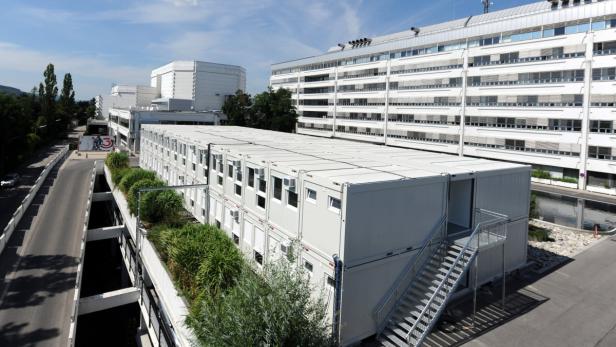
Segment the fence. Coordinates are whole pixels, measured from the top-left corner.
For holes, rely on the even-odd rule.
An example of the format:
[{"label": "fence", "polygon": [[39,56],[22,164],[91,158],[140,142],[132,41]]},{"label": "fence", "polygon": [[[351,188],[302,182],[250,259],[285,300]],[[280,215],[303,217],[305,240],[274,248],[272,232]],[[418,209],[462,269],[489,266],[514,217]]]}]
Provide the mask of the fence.
[{"label": "fence", "polygon": [[55,166],[59,162],[66,158],[69,150],[69,146],[65,146],[55,157],[52,161],[48,163],[40,174],[35,183],[30,189],[30,190],[16,210],[8,223],[3,230],[0,236],[0,253],[2,253],[12,234],[17,227],[21,219],[47,177],[49,173]]}]

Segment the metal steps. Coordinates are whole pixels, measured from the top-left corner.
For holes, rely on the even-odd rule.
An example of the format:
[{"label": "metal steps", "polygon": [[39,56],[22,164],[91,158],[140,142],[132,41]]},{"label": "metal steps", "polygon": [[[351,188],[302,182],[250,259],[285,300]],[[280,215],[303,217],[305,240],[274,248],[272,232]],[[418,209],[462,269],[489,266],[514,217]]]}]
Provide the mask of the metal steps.
[{"label": "metal steps", "polygon": [[443,243],[428,259],[391,316],[385,329],[379,336],[380,343],[384,346],[417,346],[422,342],[438,319],[450,295],[454,291],[476,253],[475,249],[467,249],[461,254],[463,247],[453,244]]}]

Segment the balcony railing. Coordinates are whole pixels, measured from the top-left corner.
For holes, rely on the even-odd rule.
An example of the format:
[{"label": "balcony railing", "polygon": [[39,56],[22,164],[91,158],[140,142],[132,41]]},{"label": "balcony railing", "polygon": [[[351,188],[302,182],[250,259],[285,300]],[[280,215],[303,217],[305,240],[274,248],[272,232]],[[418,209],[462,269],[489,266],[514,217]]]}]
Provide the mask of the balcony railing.
[{"label": "balcony railing", "polygon": [[342,80],[351,79],[362,78],[375,77],[382,76],[386,75],[386,72],[379,72],[377,73],[367,73],[352,75],[342,75],[338,76],[338,79]]},{"label": "balcony railing", "polygon": [[610,49],[596,50],[592,53],[595,55],[600,55],[598,56],[607,55],[612,55],[616,54],[616,48],[614,48]]},{"label": "balcony railing", "polygon": [[531,148],[515,146],[488,144],[465,142],[464,143],[465,146],[479,147],[515,151],[537,153],[564,156],[579,157],[581,153],[577,152],[573,152],[554,150],[545,149]]},{"label": "balcony railing", "polygon": [[545,84],[556,83],[564,83],[583,82],[583,77],[581,78],[572,78],[550,79],[523,80],[513,81],[493,81],[485,82],[473,83],[470,85],[474,87],[481,86],[498,86],[521,85]]},{"label": "balcony railing", "polygon": [[432,67],[418,68],[414,68],[399,70],[392,70],[391,73],[392,75],[395,74],[414,73],[421,72],[437,71],[444,70],[461,69],[463,66],[463,64],[453,64],[451,65],[438,66]]},{"label": "balcony railing", "polygon": [[484,102],[486,103],[478,102],[467,102],[466,106],[477,107],[581,107],[583,106],[581,102],[514,102]]},{"label": "balcony railing", "polygon": [[512,59],[508,60],[488,61],[483,61],[470,63],[469,66],[470,67],[497,65],[503,65],[523,63],[532,62],[549,61],[554,60],[569,59],[583,57],[586,55],[582,52],[577,52],[575,53],[568,53],[557,55],[547,56],[531,57]]},{"label": "balcony railing", "polygon": [[406,86],[390,87],[391,90],[411,90],[428,89],[432,89],[453,88],[460,88],[463,86],[460,84],[432,84],[428,85],[420,85]]}]

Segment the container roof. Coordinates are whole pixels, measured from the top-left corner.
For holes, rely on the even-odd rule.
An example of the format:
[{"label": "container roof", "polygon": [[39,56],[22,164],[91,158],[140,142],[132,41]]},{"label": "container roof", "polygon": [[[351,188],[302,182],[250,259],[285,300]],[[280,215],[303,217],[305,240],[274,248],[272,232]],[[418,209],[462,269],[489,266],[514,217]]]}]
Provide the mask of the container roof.
[{"label": "container roof", "polygon": [[250,128],[226,126],[160,125],[144,124],[143,129],[177,139],[188,144],[204,148],[211,144],[213,150],[225,152],[234,157],[246,159],[256,165],[270,163],[272,168],[297,172],[301,171],[324,178],[338,184],[354,184],[440,176],[447,175],[460,175],[491,171],[521,169],[524,165],[410,149],[385,146],[368,143],[277,132]]}]

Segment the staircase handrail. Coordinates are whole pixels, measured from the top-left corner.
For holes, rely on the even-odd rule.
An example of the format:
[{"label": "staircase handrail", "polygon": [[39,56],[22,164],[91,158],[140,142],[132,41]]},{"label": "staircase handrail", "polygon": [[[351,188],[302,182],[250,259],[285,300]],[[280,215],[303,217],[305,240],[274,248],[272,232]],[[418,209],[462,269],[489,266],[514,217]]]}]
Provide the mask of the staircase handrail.
[{"label": "staircase handrail", "polygon": [[468,240],[454,261],[452,265],[446,274],[440,282],[437,288],[426,304],[409,330],[406,336],[406,341],[410,343],[411,334],[416,328],[421,319],[432,304],[435,298],[449,278],[453,272],[454,268],[459,264],[460,260],[465,254],[475,237],[478,237],[479,233],[483,232],[483,228],[490,225],[503,223],[508,221],[508,217],[504,215],[494,212],[482,209],[476,209],[477,212],[492,215],[494,218],[490,220],[479,222],[475,227]]},{"label": "staircase handrail", "polygon": [[[440,236],[444,241],[444,236],[442,232],[438,233],[438,229],[442,230],[447,218],[447,215],[443,215],[433,227],[424,240],[422,246],[417,254],[409,259],[408,263],[395,281],[393,285],[377,305],[373,313],[373,317],[376,323],[377,327],[376,331],[378,336],[384,329],[387,321],[389,317],[393,312],[402,298],[402,294],[406,293],[406,292],[413,282],[415,276],[403,287],[405,282],[404,280],[418,264],[425,251],[435,240],[435,236]],[[415,273],[420,270],[418,268]]]}]

